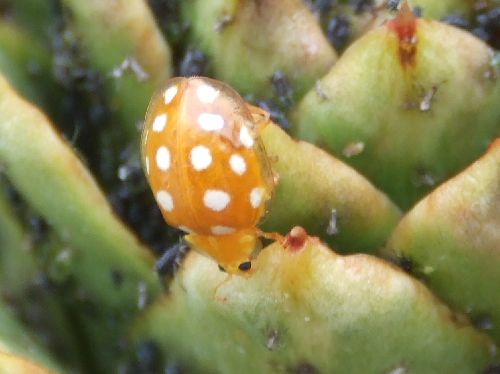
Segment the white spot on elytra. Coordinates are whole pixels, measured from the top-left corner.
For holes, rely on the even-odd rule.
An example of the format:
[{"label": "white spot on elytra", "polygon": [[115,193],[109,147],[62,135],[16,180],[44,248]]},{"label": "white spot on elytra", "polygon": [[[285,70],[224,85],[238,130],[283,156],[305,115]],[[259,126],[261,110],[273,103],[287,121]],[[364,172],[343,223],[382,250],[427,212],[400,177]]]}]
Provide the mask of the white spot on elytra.
[{"label": "white spot on elytra", "polygon": [[261,204],[264,191],[264,189],[260,187],[253,188],[250,194],[250,202],[253,208],[258,208],[260,205]]},{"label": "white spot on elytra", "polygon": [[211,232],[215,235],[226,235],[231,234],[235,232],[235,229],[231,227],[223,226],[215,226],[211,227]]},{"label": "white spot on elytra", "polygon": [[149,175],[149,169],[150,171],[149,163],[149,159],[146,155],[144,162],[145,162],[145,166],[146,174]]},{"label": "white spot on elytra", "polygon": [[165,113],[156,117],[153,123],[152,129],[156,132],[161,132],[165,128],[167,121],[167,114]]},{"label": "white spot on elytra", "polygon": [[239,175],[243,175],[246,171],[247,168],[246,163],[243,157],[237,154],[233,154],[230,158],[229,161],[231,168],[233,172]]},{"label": "white spot on elytra", "polygon": [[156,155],[156,162],[159,169],[163,171],[167,171],[169,169],[171,160],[170,153],[168,149],[164,146],[162,146],[157,150]]},{"label": "white spot on elytra", "polygon": [[210,209],[214,211],[219,212],[225,209],[230,202],[231,198],[229,194],[221,190],[207,190],[204,195],[203,200],[205,206]]},{"label": "white spot on elytra", "polygon": [[203,130],[208,131],[214,131],[221,130],[224,126],[224,120],[222,116],[218,114],[208,113],[201,113],[198,118],[198,123]]},{"label": "white spot on elytra", "polygon": [[200,145],[193,147],[190,153],[190,159],[193,166],[195,170],[200,171],[207,169],[211,165],[212,161],[212,156],[210,151],[207,147]]},{"label": "white spot on elytra", "polygon": [[202,103],[206,103],[209,104],[213,103],[219,94],[219,91],[212,87],[208,85],[202,85],[197,88],[197,95],[199,99]]},{"label": "white spot on elytra", "polygon": [[171,194],[166,191],[162,190],[159,190],[156,195],[156,199],[161,208],[169,212],[173,211],[174,207],[174,203]]},{"label": "white spot on elytra", "polygon": [[240,133],[239,137],[240,141],[245,147],[249,148],[253,147],[254,143],[254,140],[247,126],[243,125],[242,125],[240,129]]},{"label": "white spot on elytra", "polygon": [[177,93],[178,89],[178,87],[176,86],[172,86],[167,89],[164,94],[164,100],[165,104],[171,104],[169,103],[173,100]]}]

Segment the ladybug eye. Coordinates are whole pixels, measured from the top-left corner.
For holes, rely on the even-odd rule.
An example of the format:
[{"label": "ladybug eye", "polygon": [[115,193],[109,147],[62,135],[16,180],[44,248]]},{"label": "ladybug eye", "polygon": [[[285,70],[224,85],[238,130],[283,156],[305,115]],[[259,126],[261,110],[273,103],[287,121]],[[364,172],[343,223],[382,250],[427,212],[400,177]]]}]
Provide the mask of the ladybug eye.
[{"label": "ladybug eye", "polygon": [[238,272],[250,270],[250,255],[257,246],[259,233],[256,227],[266,212],[266,206],[273,193],[274,181],[265,152],[257,133],[259,127],[269,118],[266,112],[246,104],[233,89],[221,82],[205,78],[195,77],[191,78],[175,78],[168,81],[165,86],[154,95],[149,105],[142,137],[142,155],[145,172],[156,200],[164,218],[171,225],[187,232],[186,240],[191,246],[212,257],[228,272]]},{"label": "ladybug eye", "polygon": [[241,263],[238,268],[239,268],[240,271],[247,271],[251,269],[251,263],[250,261],[246,261],[248,262]]}]

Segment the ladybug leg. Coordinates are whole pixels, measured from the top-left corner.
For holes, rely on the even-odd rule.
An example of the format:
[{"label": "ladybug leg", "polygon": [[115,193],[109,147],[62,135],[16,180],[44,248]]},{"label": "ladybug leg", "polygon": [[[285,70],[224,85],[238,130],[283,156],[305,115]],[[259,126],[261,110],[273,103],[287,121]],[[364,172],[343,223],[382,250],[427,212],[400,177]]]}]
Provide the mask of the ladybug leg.
[{"label": "ladybug leg", "polygon": [[257,235],[266,239],[274,241],[279,243],[283,243],[285,239],[280,233],[276,232],[269,232],[271,233],[264,232],[259,229],[257,229]]},{"label": "ladybug leg", "polygon": [[247,106],[253,118],[255,127],[255,131],[257,136],[260,135],[261,131],[270,123],[271,123],[270,118],[270,114],[266,111],[261,108],[247,103]]},{"label": "ladybug leg", "polygon": [[165,250],[159,259],[155,262],[155,269],[160,276],[164,276],[170,274],[171,272],[174,276],[177,271],[180,264],[188,249],[188,245],[183,238],[180,238],[178,242]]},{"label": "ladybug leg", "polygon": [[213,297],[215,301],[220,303],[224,303],[227,301],[226,297],[220,296],[218,294],[220,288],[231,281],[233,276],[232,274],[227,274],[226,278],[222,281],[215,287]]}]

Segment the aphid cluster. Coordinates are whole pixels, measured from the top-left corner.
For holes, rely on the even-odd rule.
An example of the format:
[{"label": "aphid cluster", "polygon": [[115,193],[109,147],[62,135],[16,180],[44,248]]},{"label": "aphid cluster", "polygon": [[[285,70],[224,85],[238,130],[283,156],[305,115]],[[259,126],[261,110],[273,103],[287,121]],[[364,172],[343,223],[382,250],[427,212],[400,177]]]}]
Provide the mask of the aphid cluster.
[{"label": "aphid cluster", "polygon": [[258,135],[262,127],[268,120],[268,115],[260,109],[247,105],[235,91],[224,83],[207,78],[171,78],[163,88],[153,96],[147,114],[142,139],[142,152],[144,168],[149,182],[166,222],[188,233],[185,239],[190,245],[212,257],[230,274],[250,270],[252,254],[258,245],[259,230],[255,227],[266,213],[266,204],[272,196],[274,181],[271,169]]}]

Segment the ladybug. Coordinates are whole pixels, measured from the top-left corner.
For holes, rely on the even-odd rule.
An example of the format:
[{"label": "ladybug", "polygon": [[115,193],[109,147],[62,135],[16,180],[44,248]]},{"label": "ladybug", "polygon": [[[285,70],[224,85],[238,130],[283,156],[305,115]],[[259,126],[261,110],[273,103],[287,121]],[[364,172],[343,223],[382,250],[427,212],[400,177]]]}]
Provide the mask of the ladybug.
[{"label": "ladybug", "polygon": [[256,226],[265,215],[275,187],[275,178],[258,133],[269,121],[269,114],[261,109],[248,104],[229,86],[219,81],[203,77],[181,77],[168,80],[164,86],[153,95],[147,111],[141,144],[142,161],[147,179],[164,218],[168,224],[186,232],[185,239],[190,246],[213,258],[223,270],[231,274],[249,273],[251,266],[251,261],[260,244],[259,236],[276,239],[278,234],[264,234]]}]

